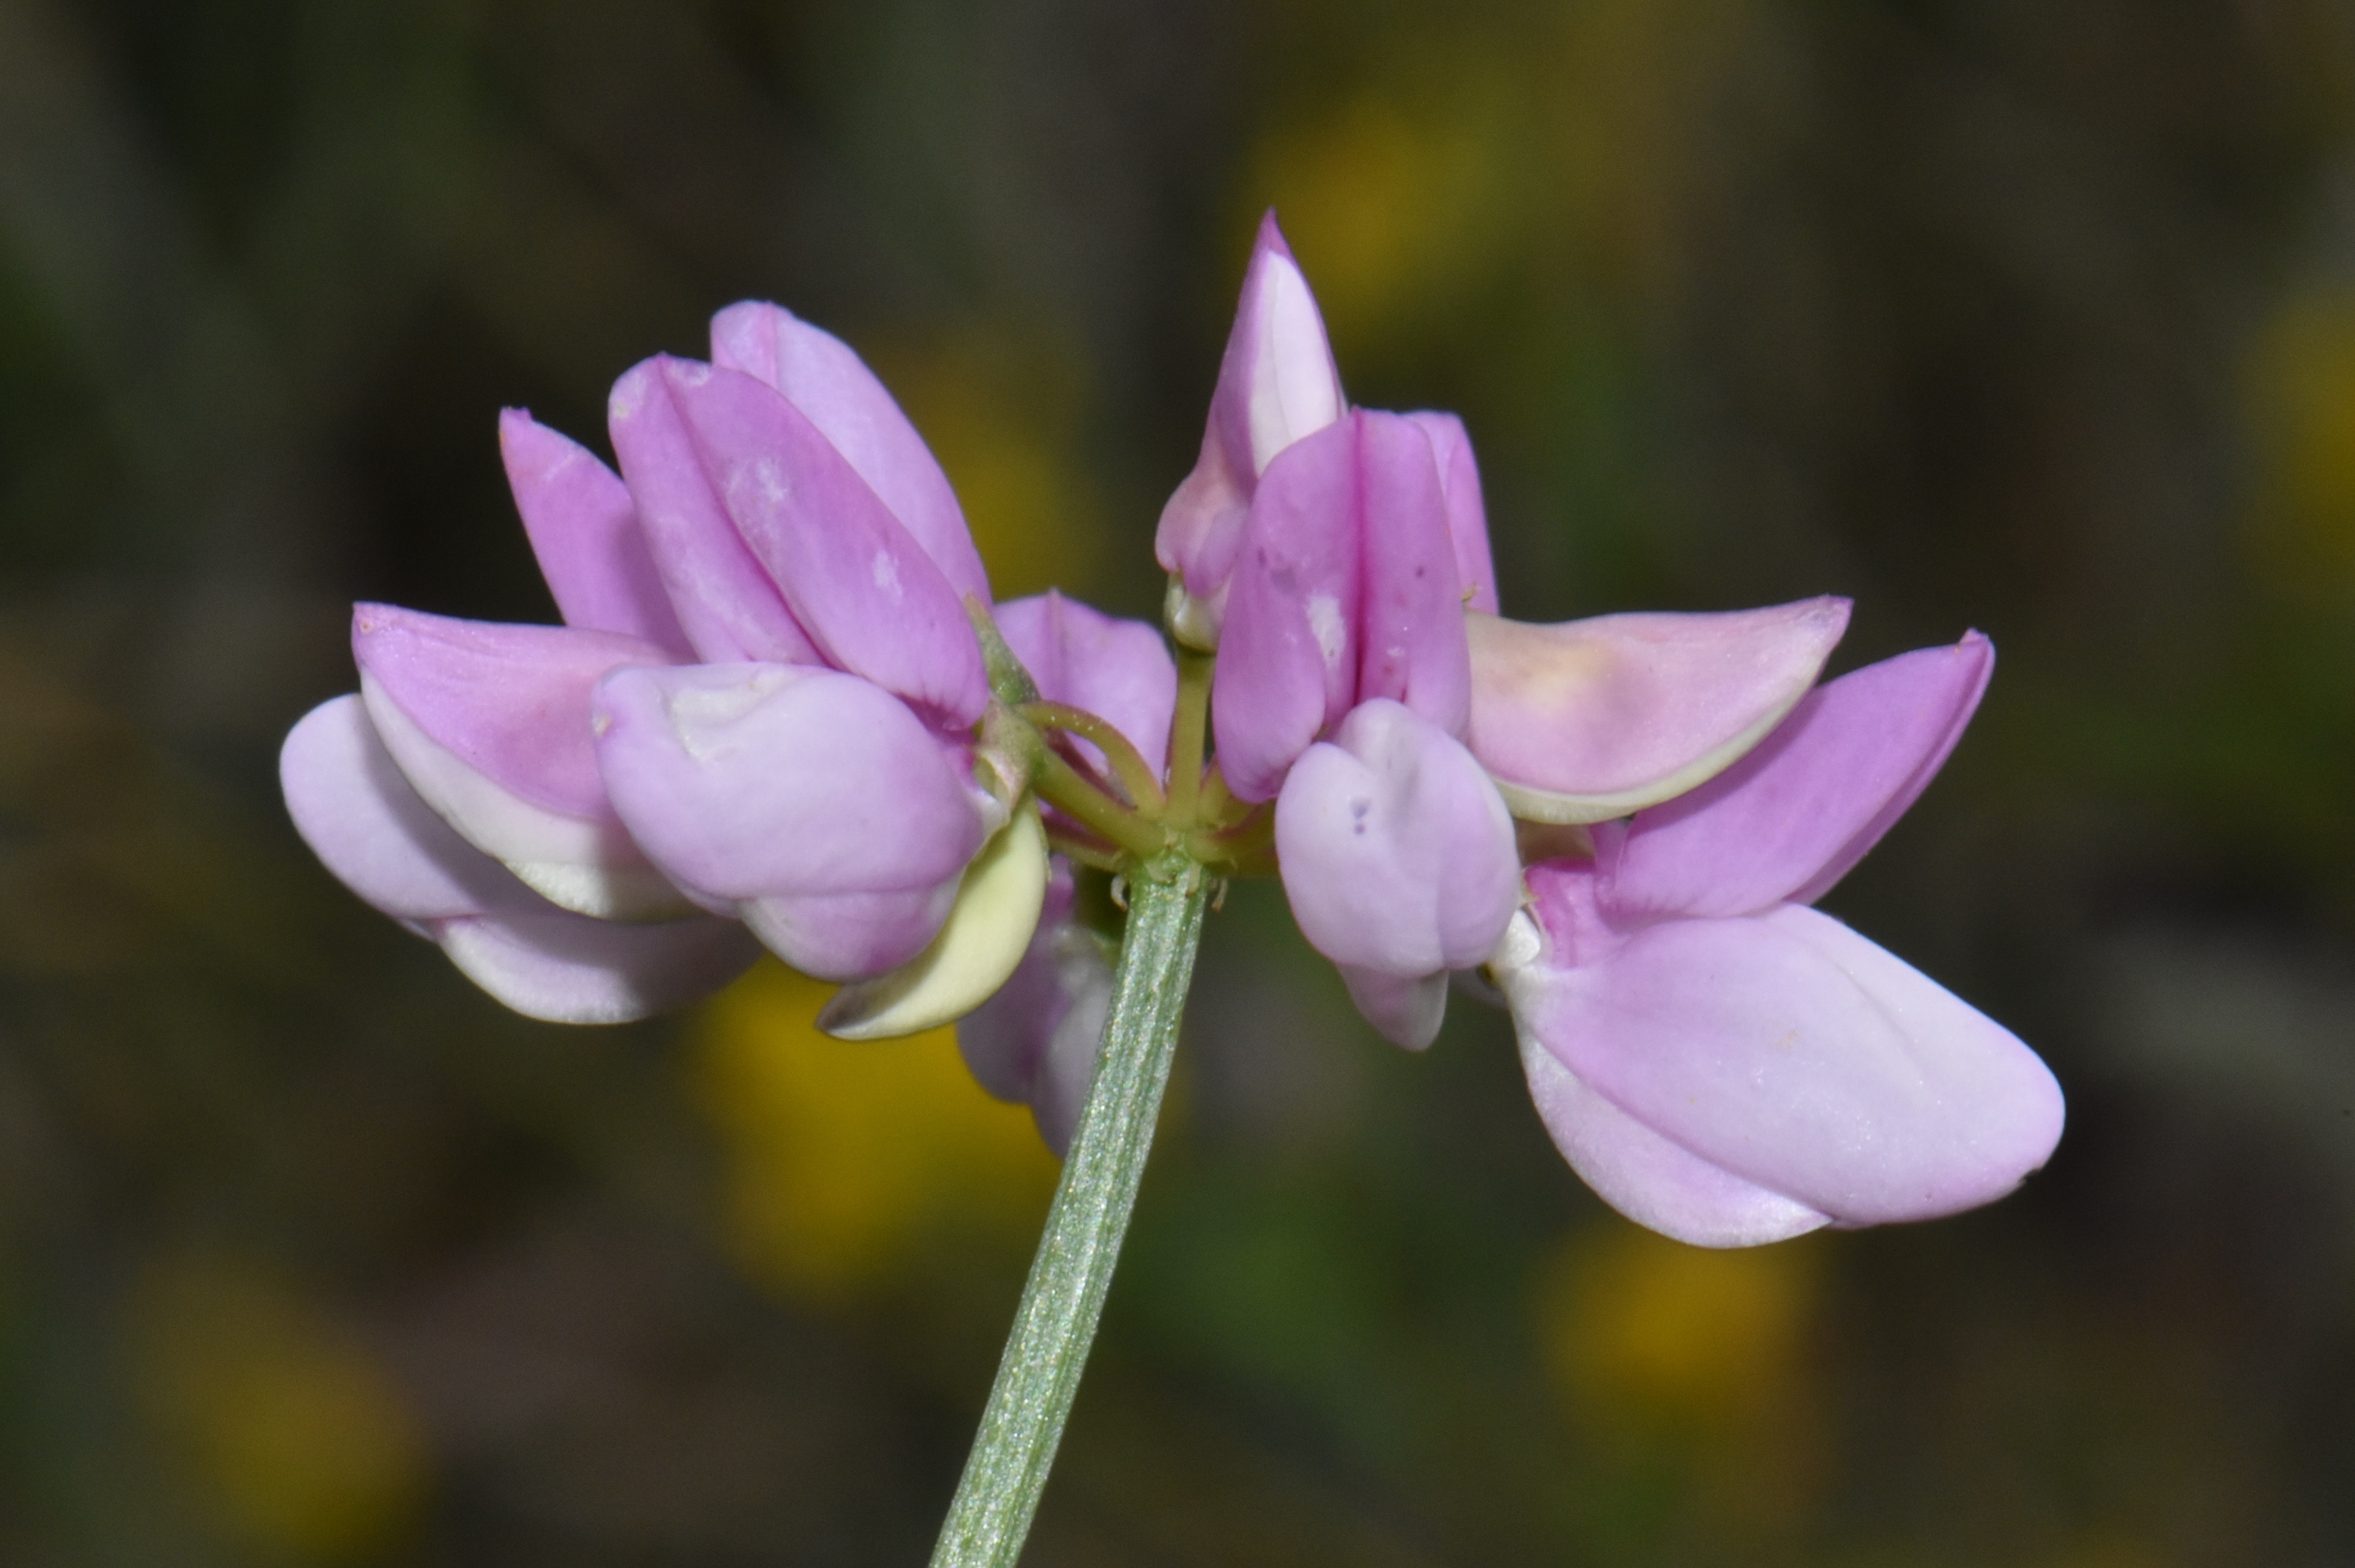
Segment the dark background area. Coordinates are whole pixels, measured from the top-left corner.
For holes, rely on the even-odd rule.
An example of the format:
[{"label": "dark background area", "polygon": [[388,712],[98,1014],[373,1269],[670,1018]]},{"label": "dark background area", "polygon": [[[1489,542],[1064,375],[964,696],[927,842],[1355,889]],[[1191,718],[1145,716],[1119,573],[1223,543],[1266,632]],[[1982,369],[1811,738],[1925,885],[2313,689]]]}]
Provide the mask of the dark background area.
[{"label": "dark background area", "polygon": [[1020,1113],[986,1103],[942,1039],[847,1048],[811,1032],[816,990],[772,966],[686,1018],[572,1031],[511,1018],[311,862],[277,804],[275,746],[306,707],[354,684],[344,635],[355,597],[498,619],[552,619],[503,485],[494,417],[517,404],[599,446],[609,380],[650,352],[698,353],[714,308],[768,296],[848,338],[898,391],[958,485],[1004,597],[1060,584],[1132,614],[1157,605],[1150,529],[1195,448],[1253,222],[1273,204],[1322,299],[1356,400],[1461,411],[1481,453],[1508,611],[1525,618],[1856,596],[1844,667],[1982,627],[2002,654],[1987,708],[1939,784],[1828,906],[2020,1031],[2053,1062],[2073,1108],[2055,1162],[2007,1203],[1953,1221],[1721,1255],[1658,1242],[1611,1215],[1561,1166],[1527,1103],[1505,1020],[1463,1004],[1427,1057],[1380,1045],[1262,886],[1241,890],[1213,926],[1176,1093],[1099,1350],[1027,1562],[1041,1564],[2246,1565],[2355,1562],[2355,10],[2314,0],[1781,0],[521,3],[0,0],[0,1560],[28,1564],[868,1564],[921,1561],[962,1460],[1053,1174]]}]

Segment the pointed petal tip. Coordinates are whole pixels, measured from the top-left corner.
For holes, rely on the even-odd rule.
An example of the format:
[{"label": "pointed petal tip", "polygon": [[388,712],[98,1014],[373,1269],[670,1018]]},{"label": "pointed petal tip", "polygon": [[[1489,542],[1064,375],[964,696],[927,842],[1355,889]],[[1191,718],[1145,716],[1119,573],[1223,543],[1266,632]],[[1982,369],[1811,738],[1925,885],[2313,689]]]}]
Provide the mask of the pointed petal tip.
[{"label": "pointed petal tip", "polygon": [[753,373],[774,385],[777,378],[776,334],[804,325],[787,308],[770,301],[748,298],[725,306],[711,316],[709,336],[713,364]]},{"label": "pointed petal tip", "polygon": [[538,478],[553,464],[562,448],[551,451],[551,441],[570,445],[560,435],[538,422],[525,409],[508,408],[501,410],[498,419],[498,440],[504,466],[513,485],[520,479]]},{"label": "pointed petal tip", "polygon": [[526,408],[504,408],[498,417],[498,436],[503,463],[512,481],[520,475],[536,478],[569,464],[583,450],[572,439],[536,420]]},{"label": "pointed petal tip", "polygon": [[1950,650],[1955,656],[1966,661],[1979,672],[1974,703],[1982,696],[1991,677],[1996,661],[1996,650],[1990,638],[1977,629],[1968,629]]},{"label": "pointed petal tip", "polygon": [[1811,691],[1760,745],[1698,789],[1640,813],[1604,845],[1604,901],[1618,919],[1744,915],[1781,902],[1811,903],[1827,892],[1889,831],[1934,779],[1966,729],[1992,675],[1992,645],[1975,635],[1953,645],[1916,650],[1850,672]]},{"label": "pointed petal tip", "polygon": [[1271,253],[1297,262],[1281,228],[1276,209],[1271,205],[1263,213],[1255,234],[1254,251]]},{"label": "pointed petal tip", "polygon": [[509,409],[500,418],[500,449],[513,499],[542,574],[566,625],[638,636],[684,658],[693,655],[640,525],[635,498],[623,479],[583,444],[535,421],[526,411]]},{"label": "pointed petal tip", "polygon": [[1830,635],[1836,636],[1843,633],[1852,615],[1853,601],[1849,595],[1825,594],[1809,599],[1795,602],[1791,607],[1806,618],[1817,621],[1833,629]]},{"label": "pointed petal tip", "polygon": [[1225,426],[1234,466],[1260,475],[1287,445],[1336,421],[1348,410],[1320,310],[1303,270],[1277,235],[1277,244],[1255,249],[1245,280],[1242,297],[1213,404],[1212,423]]},{"label": "pointed petal tip", "polygon": [[1207,622],[1188,641],[1206,648],[1217,645],[1219,614],[1259,475],[1286,445],[1334,421],[1348,408],[1315,295],[1270,211],[1263,217],[1243,275],[1236,315],[1223,352],[1209,412],[1200,458],[1167,503],[1156,528],[1156,557],[1166,569],[1184,579],[1186,592],[1207,611]]}]

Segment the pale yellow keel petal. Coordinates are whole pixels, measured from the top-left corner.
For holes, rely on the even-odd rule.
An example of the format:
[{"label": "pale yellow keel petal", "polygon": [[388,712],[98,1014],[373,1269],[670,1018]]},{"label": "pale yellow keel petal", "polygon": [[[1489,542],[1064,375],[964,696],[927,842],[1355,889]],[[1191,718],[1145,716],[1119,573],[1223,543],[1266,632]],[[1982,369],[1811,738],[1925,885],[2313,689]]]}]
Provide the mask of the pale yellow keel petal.
[{"label": "pale yellow keel petal", "polygon": [[892,972],[842,987],[817,1019],[820,1029],[838,1039],[866,1040],[918,1033],[960,1019],[996,991],[1012,974],[1027,951],[1040,916],[1048,876],[1047,846],[1038,805],[1027,798],[966,869],[948,920],[935,940],[919,955]]}]

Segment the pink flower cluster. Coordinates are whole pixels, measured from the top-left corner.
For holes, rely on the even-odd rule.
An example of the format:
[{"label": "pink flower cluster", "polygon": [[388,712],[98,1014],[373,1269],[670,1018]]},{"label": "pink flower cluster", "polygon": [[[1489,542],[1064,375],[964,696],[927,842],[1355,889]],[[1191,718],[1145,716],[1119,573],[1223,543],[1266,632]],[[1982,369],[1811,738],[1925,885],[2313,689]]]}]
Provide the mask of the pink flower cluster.
[{"label": "pink flower cluster", "polygon": [[[1198,464],[1160,519],[1170,635],[1214,660],[1215,766],[1233,801],[1272,804],[1275,857],[1295,919],[1377,1030],[1417,1050],[1438,1034],[1452,975],[1477,970],[1511,1008],[1537,1108],[1570,1163],[1622,1211],[1669,1234],[1715,1246],[1946,1212],[2000,1196],[2050,1155],[2062,1119],[2054,1080],[2019,1040],[1891,955],[1809,908],[1887,829],[1936,773],[1980,699],[1993,651],[1977,634],[1815,686],[1849,610],[1835,597],[1732,614],[1631,614],[1542,626],[1501,618],[1476,464],[1460,421],[1348,408],[1309,286],[1270,219],[1252,257]],[[467,975],[517,1010],[566,1022],[629,1019],[708,993],[767,948],[810,975],[850,984],[868,1033],[958,1018],[968,1062],[991,1093],[1032,1104],[1050,1144],[1068,1142],[1112,994],[1105,944],[1074,923],[1071,867],[1045,856],[1030,781],[990,747],[993,688],[973,615],[993,612],[986,578],[943,475],[887,392],[843,344],[773,305],[742,304],[714,319],[710,364],[655,357],[615,384],[609,428],[621,472],[517,411],[501,430],[515,496],[565,625],[492,625],[362,604],[353,624],[362,691],[317,709],[288,737],[282,771],[289,809],[323,861],[362,897],[440,944]],[[994,608],[994,624],[1045,701],[1100,718],[1166,776],[1178,670],[1159,634],[1052,594]]]}]

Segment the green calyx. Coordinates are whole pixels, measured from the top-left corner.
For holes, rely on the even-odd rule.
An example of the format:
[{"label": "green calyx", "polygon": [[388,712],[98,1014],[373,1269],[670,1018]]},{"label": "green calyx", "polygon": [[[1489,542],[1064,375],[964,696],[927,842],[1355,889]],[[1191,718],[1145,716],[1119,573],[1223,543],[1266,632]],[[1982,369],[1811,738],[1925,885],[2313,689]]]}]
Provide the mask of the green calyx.
[{"label": "green calyx", "polygon": [[1220,878],[1272,874],[1274,869],[1273,805],[1236,801],[1207,752],[1209,690],[1214,656],[1181,645],[1177,649],[1179,680],[1168,749],[1170,763],[1166,786],[1133,743],[1110,722],[1086,710],[1041,699],[1036,684],[976,599],[965,604],[980,640],[994,699],[980,726],[981,753],[1009,798],[1028,791],[1062,815],[1048,827],[1052,848],[1079,863],[1121,874],[1167,880],[1163,868],[1181,862],[1201,865]]}]

